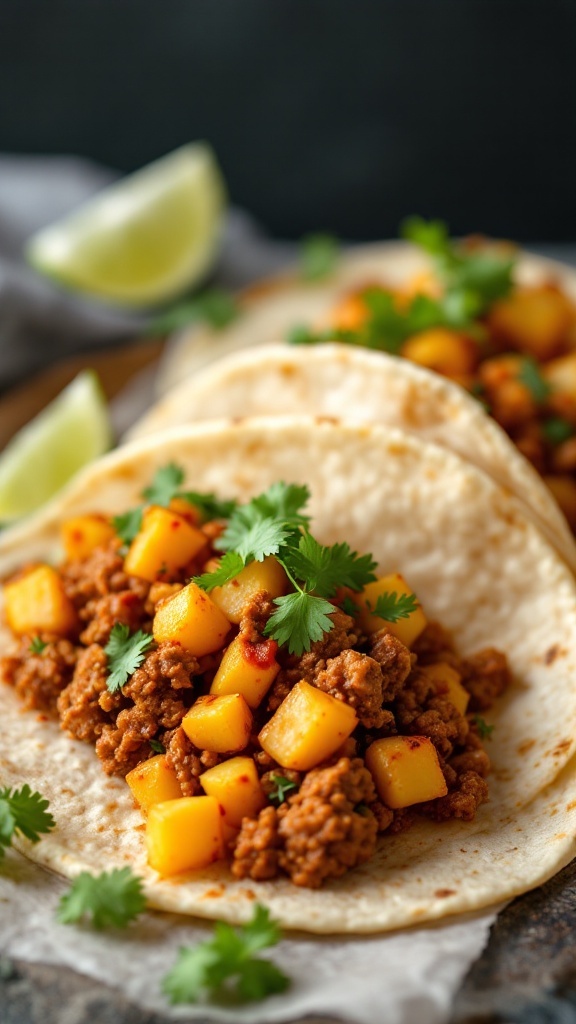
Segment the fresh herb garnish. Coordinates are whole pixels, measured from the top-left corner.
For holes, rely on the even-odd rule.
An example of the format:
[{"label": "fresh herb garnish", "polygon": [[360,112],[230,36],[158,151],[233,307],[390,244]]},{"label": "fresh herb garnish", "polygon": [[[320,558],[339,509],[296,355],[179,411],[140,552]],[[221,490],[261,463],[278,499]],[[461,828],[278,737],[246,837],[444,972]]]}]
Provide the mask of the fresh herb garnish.
[{"label": "fresh herb garnish", "polygon": [[269,801],[276,801],[280,804],[285,802],[286,794],[295,789],[297,789],[297,784],[293,781],[278,773],[271,774],[271,780],[274,784],[275,788],[268,795]]},{"label": "fresh herb garnish", "polygon": [[175,304],[161,313],[153,320],[148,329],[148,335],[165,335],[195,323],[204,323],[216,329],[222,329],[234,321],[240,314],[240,307],[233,295],[221,289],[211,289],[200,294],[195,297]]},{"label": "fresh herb garnish", "polygon": [[121,689],[144,660],[146,653],[154,642],[153,636],[140,630],[130,635],[130,629],[128,625],[116,622],[112,628],[109,640],[104,649],[108,659],[109,673],[106,682],[108,690],[113,693]]},{"label": "fresh herb garnish", "polygon": [[356,604],[350,596],[346,595],[342,601],[340,602],[340,606],[343,612],[353,618],[358,614],[358,608]]},{"label": "fresh herb garnish", "polygon": [[123,928],[144,911],[146,903],[141,880],[134,874],[129,866],[94,876],[88,872],[81,872],[73,882],[71,888],[60,900],[57,912],[57,918],[60,923],[66,924],[75,923],[87,917],[96,930],[109,927]]},{"label": "fresh herb garnish", "polygon": [[32,638],[29,648],[29,651],[34,654],[41,654],[48,645],[47,643],[43,641],[39,635],[37,635]]},{"label": "fresh herb garnish", "polygon": [[549,442],[555,445],[561,444],[576,434],[576,429],[573,424],[561,417],[553,417],[541,423],[541,429],[544,436]]},{"label": "fresh herb garnish", "polygon": [[155,754],[163,754],[166,752],[166,748],[160,741],[153,738],[149,741],[151,749],[153,750]]},{"label": "fresh herb garnish", "polygon": [[9,847],[15,834],[20,833],[33,843],[37,843],[40,839],[41,834],[49,833],[55,826],[55,822],[51,814],[47,810],[49,803],[40,793],[31,790],[29,784],[24,784],[20,790],[5,788],[0,790],[0,860],[4,855],[5,849]]},{"label": "fresh herb garnish", "polygon": [[551,392],[551,387],[543,377],[537,362],[533,357],[525,356],[521,361],[518,373],[518,380],[526,387],[537,404],[541,404],[545,402]]},{"label": "fresh herb garnish", "polygon": [[490,739],[495,727],[494,725],[490,725],[479,715],[473,715],[473,721],[476,726],[479,735],[481,739]]},{"label": "fresh herb garnish", "polygon": [[358,343],[358,337],[357,332],[348,329],[336,328],[331,328],[315,331],[303,324],[296,324],[289,329],[286,338],[288,344],[299,345],[308,345],[333,342],[338,341],[346,343]]},{"label": "fresh herb garnish", "polygon": [[375,606],[370,609],[371,613],[387,621],[394,623],[403,618],[408,618],[418,609],[419,605],[417,598],[414,594],[399,594],[396,592],[386,592],[378,596]]},{"label": "fresh herb garnish", "polygon": [[279,928],[264,906],[256,903],[252,920],[247,924],[237,929],[221,922],[216,923],[212,938],[193,947],[180,948],[177,963],[163,979],[162,988],[172,1004],[196,1002],[203,994],[217,995],[228,994],[245,1001],[262,999],[269,995],[282,992],[289,986],[290,980],[273,962],[254,955],[264,949],[276,945],[280,938]]},{"label": "fresh herb garnish", "polygon": [[196,508],[204,520],[227,519],[230,517],[237,506],[237,502],[233,499],[227,500],[220,500],[214,493],[210,492],[204,494],[193,491],[180,491],[176,496],[183,499]]},{"label": "fresh herb garnish", "polygon": [[309,497],[309,489],[305,486],[277,483],[245,505],[236,508],[225,531],[217,540],[215,546],[226,552],[217,570],[194,578],[196,584],[208,591],[234,578],[250,561],[260,561],[269,555],[275,555],[287,574],[296,592],[275,599],[276,610],[266,624],[265,634],[288,646],[289,652],[299,654],[310,649],[311,644],[333,628],[333,622],[327,617],[338,609],[326,599],[334,595],[340,585],[346,585],[358,591],[375,578],[373,571],[375,564],[370,555],[360,556],[345,543],[323,548],[308,532],[309,517],[301,511]]},{"label": "fresh herb garnish", "polygon": [[113,517],[112,522],[115,531],[125,545],[130,545],[140,530],[142,525],[142,515],[143,511],[141,507],[137,507],[119,515]]},{"label": "fresh herb garnish", "polygon": [[339,254],[339,244],[336,238],[328,234],[315,234],[307,237],[301,242],[300,263],[302,277],[308,281],[320,280],[329,276],[334,272]]},{"label": "fresh herb garnish", "polygon": [[180,487],[184,479],[184,472],[182,468],[175,463],[170,463],[157,470],[153,478],[151,485],[142,491],[142,496],[150,503],[167,507],[174,496],[176,496]]}]

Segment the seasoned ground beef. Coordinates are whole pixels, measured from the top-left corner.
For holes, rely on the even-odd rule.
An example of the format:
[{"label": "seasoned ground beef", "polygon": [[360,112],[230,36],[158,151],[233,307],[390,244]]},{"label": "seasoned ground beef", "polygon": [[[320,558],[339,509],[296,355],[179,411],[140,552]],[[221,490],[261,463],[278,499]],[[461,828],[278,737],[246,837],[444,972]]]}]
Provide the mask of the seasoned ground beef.
[{"label": "seasoned ground beef", "polygon": [[492,648],[487,648],[462,661],[462,684],[471,696],[469,707],[469,711],[481,711],[489,709],[495,701],[511,683],[511,675],[506,657],[502,652]]},{"label": "seasoned ground beef", "polygon": [[420,805],[420,810],[438,822],[453,818],[457,818],[469,821],[473,819],[480,804],[486,801],[488,797],[488,786],[484,779],[475,771],[464,771],[457,776],[454,788],[446,795],[426,805]]},{"label": "seasoned ground beef", "polygon": [[383,628],[369,637],[368,653],[380,666],[382,673],[382,703],[390,703],[402,688],[412,669],[414,659],[409,650],[399,639],[389,632],[388,628]]},{"label": "seasoned ground beef", "polygon": [[0,659],[0,672],[9,684],[14,686],[26,709],[40,710],[55,715],[59,696],[71,681],[79,651],[70,641],[45,634],[40,637],[46,645],[41,653],[34,653],[31,649],[32,637],[23,636],[13,656]]},{"label": "seasoned ground beef", "polygon": [[[294,783],[296,788],[299,788],[302,780],[302,774],[297,771],[279,767],[265,772],[260,778],[260,782],[264,792],[267,796],[277,791],[278,786],[274,776],[282,776],[280,777]],[[294,791],[290,790],[291,794]]]},{"label": "seasoned ground beef", "polygon": [[438,622],[432,621],[427,623],[423,631],[412,645],[412,653],[416,655],[418,663],[423,665],[441,661],[446,662],[458,668],[460,661],[456,652],[451,634]]},{"label": "seasoned ground beef", "polygon": [[141,628],[146,623],[145,603],[144,599],[132,590],[124,590],[117,593],[112,593],[98,599],[88,602],[83,613],[90,616],[88,624],[80,635],[81,642],[88,646],[94,642],[105,646],[109,639],[113,626],[117,623],[128,625],[131,633]]},{"label": "seasoned ground beef", "polygon": [[370,657],[353,650],[346,650],[334,658],[329,659],[326,664],[326,668],[317,673],[314,680],[314,685],[323,691],[351,706],[355,711],[362,725],[368,728],[378,728],[383,722],[385,713],[382,708],[382,672],[378,663]]},{"label": "seasoned ground beef", "polygon": [[280,850],[283,844],[278,831],[279,822],[276,807],[268,806],[260,812],[257,819],[244,818],[241,829],[234,846],[232,868],[233,875],[240,879],[249,877],[256,881],[270,880],[278,875]]},{"label": "seasoned ground beef", "polygon": [[264,630],[270,616],[274,610],[273,599],[267,591],[258,591],[251,599],[245,609],[240,623],[239,632],[244,641],[251,643],[262,642]]},{"label": "seasoned ground beef", "polygon": [[489,756],[483,747],[480,739],[474,731],[470,730],[466,738],[464,751],[452,757],[449,763],[452,768],[459,774],[468,771],[474,771],[483,778],[487,777],[490,771],[491,766]]},{"label": "seasoned ground beef", "polygon": [[455,746],[464,744],[470,728],[468,722],[447,698],[437,694],[435,686],[428,677],[416,670],[408,679],[404,688],[396,699],[394,710],[399,734],[422,735],[429,737],[444,758],[448,758]]},{"label": "seasoned ground beef", "polygon": [[66,593],[80,613],[83,620],[88,622],[91,617],[89,610],[85,611],[87,604],[109,594],[130,590],[145,600],[151,585],[141,578],[129,576],[124,570],[124,561],[119,549],[119,542],[115,540],[108,545],[96,548],[87,559],[80,561],[72,561],[65,564],[59,569]]},{"label": "seasoned ground beef", "polygon": [[151,585],[144,607],[145,614],[152,620],[157,608],[162,601],[166,600],[182,589],[183,584],[179,583],[172,583],[156,582]]},{"label": "seasoned ground beef", "polygon": [[310,651],[300,656],[288,655],[282,650],[279,654],[282,667],[269,693],[267,707],[269,711],[275,711],[297,682],[304,680],[313,683],[317,674],[325,669],[328,660],[357,645],[360,638],[360,631],[353,618],[339,610],[329,616],[334,624],[333,629],[324,635],[321,640],[312,643]]},{"label": "seasoned ground beef", "polygon": [[78,739],[93,743],[101,734],[105,724],[110,722],[110,716],[100,705],[101,696],[108,693],[106,683],[108,673],[107,656],[99,645],[94,644],[82,651],[78,659],[71,682],[62,692],[58,700],[57,708],[62,728]]},{"label": "seasoned ground beef", "polygon": [[210,751],[200,751],[191,743],[183,729],[179,727],[172,732],[164,735],[163,740],[166,744],[166,756],[168,765],[174,769],[184,796],[202,795],[203,791],[198,779],[203,772],[219,763],[221,759],[219,755]]}]

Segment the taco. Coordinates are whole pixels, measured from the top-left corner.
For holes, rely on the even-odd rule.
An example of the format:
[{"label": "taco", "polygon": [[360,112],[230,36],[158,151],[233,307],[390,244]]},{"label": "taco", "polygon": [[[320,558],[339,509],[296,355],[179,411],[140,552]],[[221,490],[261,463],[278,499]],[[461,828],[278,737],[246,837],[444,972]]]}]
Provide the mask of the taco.
[{"label": "taco", "polygon": [[[10,787],[27,783],[48,798],[58,827],[38,843],[19,842],[26,855],[67,876],[130,864],[142,876],[151,906],[201,916],[246,921],[256,897],[286,926],[320,932],[367,932],[399,927],[488,905],[538,884],[565,864],[574,853],[576,710],[576,585],[566,566],[508,493],[458,456],[385,426],[282,417],[197,425],[126,446],[83,472],[60,500],[1,538],[4,614],[0,784]],[[182,855],[191,845],[215,862],[182,872]],[[398,764],[421,758],[421,769],[398,774]],[[223,857],[225,838],[235,850],[232,862]]]},{"label": "taco", "polygon": [[376,244],[345,253],[333,273],[321,282],[305,282],[295,274],[285,275],[248,291],[240,306],[242,316],[223,330],[184,331],[169,348],[160,373],[163,392],[213,360],[247,346],[290,340],[309,347],[336,340],[397,355],[448,377],[480,399],[550,488],[574,532],[576,520],[576,272],[570,267],[527,253],[518,253],[507,243],[480,243],[477,238],[454,244],[436,222],[419,226],[412,234],[421,247],[400,242]]}]

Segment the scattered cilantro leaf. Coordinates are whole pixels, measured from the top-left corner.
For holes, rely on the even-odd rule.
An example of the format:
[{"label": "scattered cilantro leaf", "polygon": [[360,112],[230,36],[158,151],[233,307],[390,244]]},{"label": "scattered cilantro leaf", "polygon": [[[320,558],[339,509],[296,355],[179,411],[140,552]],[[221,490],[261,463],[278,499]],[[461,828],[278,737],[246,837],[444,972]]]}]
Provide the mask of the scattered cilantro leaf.
[{"label": "scattered cilantro leaf", "polygon": [[155,754],[165,754],[166,750],[165,746],[158,740],[153,738],[149,741],[151,749],[153,750]]},{"label": "scattered cilantro leaf", "polygon": [[184,478],[184,472],[182,468],[175,463],[170,463],[158,469],[154,475],[151,485],[142,491],[142,496],[150,503],[166,507],[177,493],[180,486],[183,482]]},{"label": "scattered cilantro leaf", "polygon": [[326,329],[315,331],[303,324],[296,324],[289,329],[286,338],[287,344],[300,345],[309,345],[321,343],[340,342],[353,344],[358,342],[358,336],[357,332],[347,329],[331,327]]},{"label": "scattered cilantro leaf", "polygon": [[227,551],[221,558],[218,568],[211,572],[207,572],[199,576],[193,577],[192,580],[196,585],[207,592],[218,586],[222,586],[237,576],[245,566],[245,562],[241,555],[233,551]]},{"label": "scattered cilantro leaf", "polygon": [[387,621],[394,623],[403,618],[407,618],[417,610],[419,606],[419,602],[414,594],[399,594],[396,592],[386,592],[378,596],[375,607],[371,609],[371,613]]},{"label": "scattered cilantro leaf", "polygon": [[154,641],[153,636],[140,630],[131,635],[129,625],[116,622],[112,628],[109,640],[104,649],[107,655],[109,672],[106,683],[109,691],[113,693],[121,689],[143,661],[146,653]]},{"label": "scattered cilantro leaf", "polygon": [[372,570],[377,566],[371,555],[360,556],[344,542],[327,547],[320,545],[308,532],[300,536],[298,549],[286,553],[283,560],[292,574],[306,582],[307,589],[314,592],[321,597],[331,597],[340,586],[346,586],[359,592],[367,583],[377,579]]},{"label": "scattered cilantro leaf", "polygon": [[237,319],[241,311],[238,303],[234,296],[222,289],[214,288],[206,291],[192,298],[174,304],[159,314],[151,323],[147,333],[154,336],[168,334],[195,323],[204,323],[216,329],[222,329]]},{"label": "scattered cilantro leaf", "polygon": [[561,417],[553,417],[541,423],[541,429],[544,436],[549,442],[555,445],[561,444],[576,433],[575,427],[568,421]]},{"label": "scattered cilantro leaf", "polygon": [[490,725],[479,715],[474,715],[473,720],[476,726],[479,735],[481,739],[491,739],[492,733],[495,727],[494,725]]},{"label": "scattered cilantro leaf", "polygon": [[235,500],[221,500],[213,492],[203,493],[192,491],[179,491],[177,496],[185,500],[190,504],[195,507],[205,521],[216,519],[227,519],[232,515],[238,504]]},{"label": "scattered cilantro leaf", "polygon": [[270,617],[264,631],[265,635],[274,638],[280,645],[288,643],[288,652],[299,655],[310,650],[311,643],[321,639],[324,634],[333,628],[333,622],[327,616],[336,611],[336,607],[321,597],[316,597],[300,589],[296,592],[274,599],[277,609]]},{"label": "scattered cilantro leaf", "polygon": [[551,387],[542,375],[538,364],[534,358],[526,356],[522,358],[518,375],[518,379],[528,390],[536,403],[540,404],[546,401],[551,391]]},{"label": "scattered cilantro leaf", "polygon": [[411,216],[403,221],[400,228],[400,236],[412,242],[420,248],[434,256],[446,254],[450,249],[450,240],[447,226],[442,220],[432,220],[428,221],[418,216]]},{"label": "scattered cilantro leaf", "polygon": [[346,595],[340,603],[340,607],[344,613],[354,618],[358,613],[358,607],[350,596]]},{"label": "scattered cilantro leaf", "polygon": [[37,636],[32,637],[31,642],[29,647],[29,651],[34,654],[41,654],[48,645],[47,643],[43,641],[39,635],[35,635]]},{"label": "scattered cilantro leaf", "polygon": [[90,919],[93,927],[99,929],[110,927],[123,928],[145,910],[146,903],[141,880],[134,875],[130,866],[95,875],[82,871],[73,882],[69,891],[60,900],[57,912],[58,921],[64,924],[75,923],[86,918]]},{"label": "scattered cilantro leaf", "polygon": [[295,782],[278,773],[274,773],[271,777],[271,781],[274,783],[275,789],[268,794],[268,799],[271,801],[276,801],[280,804],[284,802],[286,798],[286,793],[298,788]]},{"label": "scattered cilantro leaf", "polygon": [[143,511],[141,507],[137,507],[119,515],[113,517],[112,522],[115,531],[125,545],[130,545],[140,530],[142,525],[142,517]]},{"label": "scattered cilantro leaf", "polygon": [[339,254],[339,244],[336,238],[328,234],[314,234],[304,238],[301,245],[300,258],[301,276],[308,281],[316,281],[330,276],[335,270]]},{"label": "scattered cilantro leaf", "polygon": [[41,834],[47,833],[55,827],[55,821],[47,809],[49,805],[48,801],[36,791],[32,791],[27,783],[19,790],[7,788],[0,789],[0,860],[4,856],[5,848],[9,847],[15,833],[19,832],[33,843],[37,843],[40,839]]},{"label": "scattered cilantro leaf", "polygon": [[271,920],[268,909],[256,903],[252,920],[243,927],[236,929],[222,922],[216,924],[212,938],[193,947],[180,948],[178,959],[174,967],[163,979],[162,988],[172,1004],[196,1002],[203,994],[221,995],[225,993],[247,1001],[261,999],[269,995],[283,991],[291,984],[289,979],[274,963],[254,955],[278,943],[280,934],[276,921]]}]

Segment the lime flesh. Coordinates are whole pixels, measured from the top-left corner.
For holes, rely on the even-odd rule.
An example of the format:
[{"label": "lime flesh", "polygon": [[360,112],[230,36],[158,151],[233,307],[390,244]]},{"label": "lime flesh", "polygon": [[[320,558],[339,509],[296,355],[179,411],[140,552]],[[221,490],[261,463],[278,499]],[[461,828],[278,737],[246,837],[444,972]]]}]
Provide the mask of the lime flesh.
[{"label": "lime flesh", "polygon": [[29,514],[49,499],[83,466],[106,451],[110,447],[112,436],[106,401],[95,373],[84,370],[42,412],[16,434],[0,456],[0,522],[6,522]]},{"label": "lime flesh", "polygon": [[179,149],[107,188],[63,220],[40,231],[27,243],[27,258],[35,268],[68,286],[122,305],[145,306],[164,301],[193,286],[206,274],[214,261],[220,236],[225,205],[225,189],[222,177],[211,148],[203,143],[194,143]]}]

